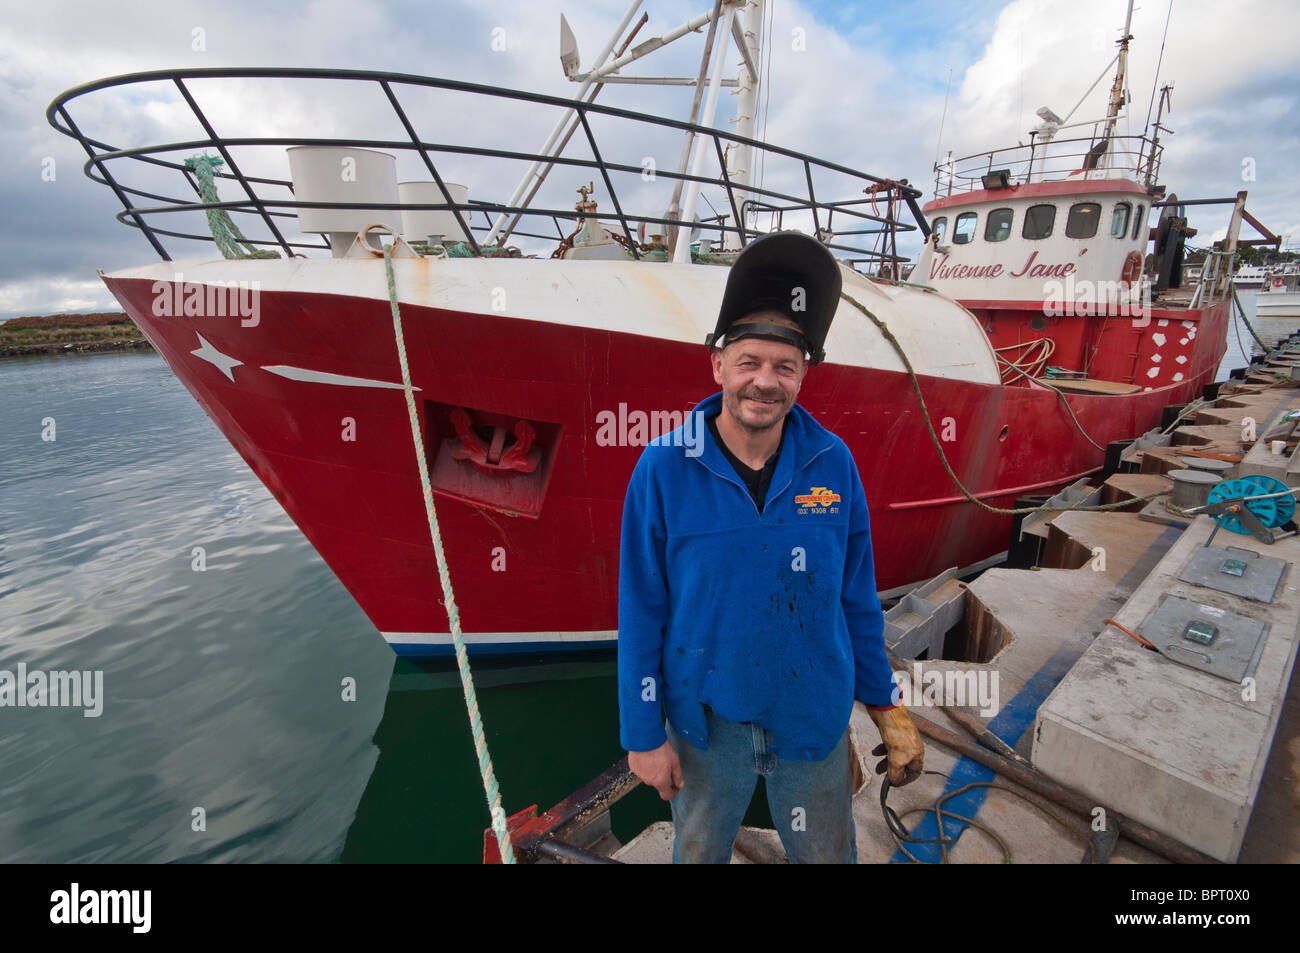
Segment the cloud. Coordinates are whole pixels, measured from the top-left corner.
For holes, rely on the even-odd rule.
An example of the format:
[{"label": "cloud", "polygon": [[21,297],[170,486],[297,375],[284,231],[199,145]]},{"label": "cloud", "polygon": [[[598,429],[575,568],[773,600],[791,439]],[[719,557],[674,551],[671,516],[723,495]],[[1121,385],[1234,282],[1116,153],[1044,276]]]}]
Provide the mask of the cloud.
[{"label": "cloud", "polygon": [[109,311],[121,311],[120,307],[99,278],[81,279],[56,276],[36,279],[9,281],[0,286],[0,316],[9,317],[58,313]]},{"label": "cloud", "polygon": [[[627,9],[624,0],[560,3],[391,2],[367,5],[321,0],[297,8],[240,0],[216,5],[185,0],[121,9],[54,1],[14,7],[0,26],[0,200],[10,212],[0,260],[0,313],[26,312],[46,281],[50,311],[73,299],[94,273],[154,260],[149,244],[112,218],[120,209],[111,192],[79,174],[85,154],[43,122],[44,107],[60,91],[76,83],[125,72],[169,67],[284,65],[360,68],[433,75],[572,97],[577,89],[562,78],[558,60],[558,15],[566,6],[586,67]],[[961,155],[1024,141],[1040,104],[1064,114],[1102,77],[1074,118],[1095,118],[1104,111],[1124,3],[1081,4],[1071,0],[1015,0],[994,8],[920,0],[896,11],[874,5],[782,0],[773,6],[770,87],[765,93],[766,140],[884,177],[905,178],[929,192],[937,150]],[[1300,6],[1244,3],[1230,9],[1206,0],[1179,0],[1173,12],[1159,80],[1176,82],[1162,180],[1183,197],[1229,195],[1248,187],[1252,212],[1276,228],[1293,219],[1300,192],[1293,175],[1300,129],[1291,39],[1300,25]],[[219,133],[238,128],[248,135],[369,135],[397,140],[405,136],[378,89],[321,84],[251,84],[192,82],[193,93]],[[425,138],[527,150],[538,149],[557,116],[554,109],[497,102],[489,110],[463,96],[398,89],[398,96]],[[76,121],[116,144],[203,137],[172,85],[162,82],[124,97],[90,96],[76,104]],[[1141,131],[1159,54],[1166,5],[1156,2],[1134,13],[1129,131]],[[608,160],[674,169],[681,139],[595,117],[592,124]],[[524,170],[518,163],[449,156],[438,161],[446,179],[471,183],[471,198],[505,200]],[[608,85],[599,102],[685,119],[691,88]],[[578,185],[594,180],[602,217],[613,212],[597,172],[573,168],[554,171],[534,205],[571,210]],[[687,38],[624,70],[635,75],[695,75],[703,35]],[[614,176],[619,195],[648,209],[665,209],[672,186],[634,174]],[[675,0],[647,3],[651,16],[637,43],[675,27],[708,5]],[[804,173],[797,163],[768,161],[761,169],[768,186],[801,193]],[[251,172],[287,177],[284,154],[244,151],[236,156]],[[1199,208],[1192,219],[1206,237],[1226,223],[1226,212]],[[720,98],[717,126],[732,129],[736,98],[729,90]],[[401,157],[398,178],[428,178],[414,155]],[[591,156],[580,131],[565,155]],[[1242,181],[1244,159],[1254,159],[1255,181]],[[56,182],[41,178],[46,159],[56,162]],[[953,82],[939,142],[948,70]],[[177,256],[205,246],[174,241]],[[238,198],[238,187],[222,183],[222,198]],[[251,234],[257,222],[238,218]],[[139,187],[161,182],[142,175]]]}]

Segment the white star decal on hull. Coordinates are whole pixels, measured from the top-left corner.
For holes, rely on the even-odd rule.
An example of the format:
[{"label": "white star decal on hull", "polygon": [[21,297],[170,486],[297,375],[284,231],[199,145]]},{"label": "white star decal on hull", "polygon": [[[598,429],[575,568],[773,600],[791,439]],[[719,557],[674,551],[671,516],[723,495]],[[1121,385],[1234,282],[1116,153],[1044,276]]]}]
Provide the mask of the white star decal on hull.
[{"label": "white star decal on hull", "polygon": [[233,382],[234,378],[232,371],[235,366],[242,366],[243,362],[233,359],[218,350],[200,335],[196,335],[201,345],[199,349],[189,352],[193,355],[212,364],[220,370]]},{"label": "white star decal on hull", "polygon": [[[285,365],[267,365],[260,369],[289,380],[352,387],[369,387],[400,390],[404,389],[403,384],[313,370]],[[196,334],[201,347],[189,353],[214,365],[233,382],[233,367],[246,366],[242,362],[222,353],[200,335]],[[419,387],[412,386],[412,391],[420,391]]]}]

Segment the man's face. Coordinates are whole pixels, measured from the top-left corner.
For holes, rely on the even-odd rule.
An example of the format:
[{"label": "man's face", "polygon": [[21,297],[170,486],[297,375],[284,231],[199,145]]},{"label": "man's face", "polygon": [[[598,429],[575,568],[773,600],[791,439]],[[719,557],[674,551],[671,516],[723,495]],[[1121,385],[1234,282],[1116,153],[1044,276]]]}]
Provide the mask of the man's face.
[{"label": "man's face", "polygon": [[[724,408],[743,429],[756,433],[766,431],[779,423],[794,405],[806,370],[805,358],[801,351],[792,345],[765,338],[743,338],[711,353],[715,382],[722,386]],[[774,323],[792,323],[778,313],[768,312],[751,316]]]}]

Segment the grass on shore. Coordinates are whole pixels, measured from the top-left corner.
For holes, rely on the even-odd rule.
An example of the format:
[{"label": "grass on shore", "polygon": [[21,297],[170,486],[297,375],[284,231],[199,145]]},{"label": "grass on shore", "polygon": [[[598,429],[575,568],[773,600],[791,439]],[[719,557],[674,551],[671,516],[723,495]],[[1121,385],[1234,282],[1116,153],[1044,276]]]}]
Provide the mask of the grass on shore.
[{"label": "grass on shore", "polygon": [[116,345],[144,341],[144,336],[124,313],[95,313],[24,317],[10,320],[0,325],[0,351],[14,349],[21,353],[43,348],[60,348],[65,346]]}]

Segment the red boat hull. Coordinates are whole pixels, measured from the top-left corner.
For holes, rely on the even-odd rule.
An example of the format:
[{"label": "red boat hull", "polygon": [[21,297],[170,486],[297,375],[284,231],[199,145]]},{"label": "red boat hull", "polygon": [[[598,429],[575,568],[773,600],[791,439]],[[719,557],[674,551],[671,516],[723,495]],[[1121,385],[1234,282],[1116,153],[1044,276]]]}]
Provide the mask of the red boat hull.
[{"label": "red boat hull", "polygon": [[[642,447],[598,440],[600,415],[637,410],[686,410],[716,390],[704,347],[634,334],[428,307],[403,306],[404,337],[430,464],[443,482],[434,497],[464,631],[474,653],[612,645],[617,625],[618,546],[624,491]],[[155,281],[109,277],[106,284],[191,393],[298,525],[385,637],[403,654],[444,654],[451,647],[414,453],[388,302],[371,298],[284,291],[262,292],[257,328],[230,317],[156,315]],[[940,462],[906,373],[825,363],[810,370],[799,400],[820,422],[845,440],[859,463],[871,511],[879,590],[887,591],[981,561],[1006,549],[1010,520],[964,501]],[[1018,495],[1050,492],[1101,469],[1104,454],[1082,438],[1055,391],[1035,386],[1001,386],[922,376],[920,386],[946,456],[965,485],[992,506],[1011,506]],[[1182,379],[1128,395],[1068,396],[1081,427],[1099,444],[1140,434],[1158,423],[1163,407],[1199,396],[1222,360],[1228,310],[1224,303],[1201,312],[1153,313],[1153,321],[1193,321],[1197,330]],[[480,473],[468,459],[449,464],[447,454],[456,441],[447,413],[463,407],[480,423],[526,421],[536,428],[543,460],[533,473]],[[1144,338],[1140,330],[1107,328],[1093,363],[1096,376],[1119,375]],[[993,343],[1026,320],[1022,312],[991,307],[977,314],[994,328]],[[1066,347],[1076,329],[1080,348],[1100,318],[1075,318],[1056,332]],[[315,378],[289,373],[309,367]]]}]

